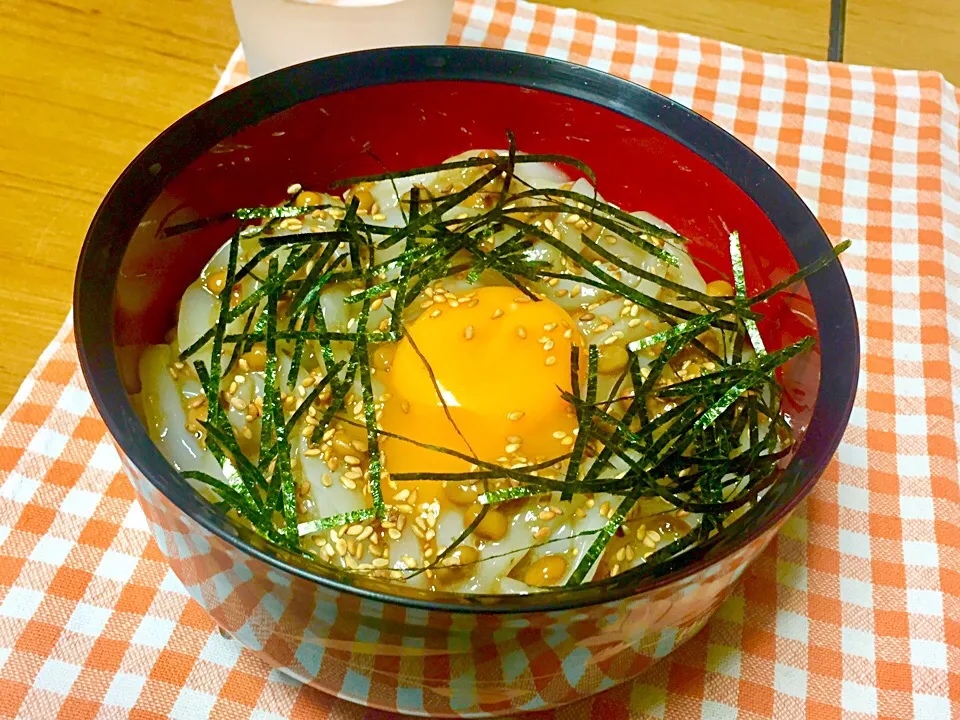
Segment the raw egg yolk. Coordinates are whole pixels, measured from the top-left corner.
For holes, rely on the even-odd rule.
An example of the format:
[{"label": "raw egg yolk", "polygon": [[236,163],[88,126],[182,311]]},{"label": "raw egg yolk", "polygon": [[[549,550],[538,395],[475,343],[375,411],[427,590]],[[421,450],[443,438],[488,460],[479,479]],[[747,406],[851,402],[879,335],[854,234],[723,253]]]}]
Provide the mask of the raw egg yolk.
[{"label": "raw egg yolk", "polygon": [[[486,287],[454,302],[437,302],[407,328],[404,338],[399,342],[386,379],[389,394],[381,418],[382,429],[422,443],[453,449],[466,455],[501,464],[533,463],[569,453],[577,423],[573,408],[560,394],[571,389],[571,347],[583,348],[584,341],[569,314],[550,300],[533,301],[512,287]],[[389,473],[457,473],[471,469],[468,461],[393,438],[383,438],[382,445]],[[396,483],[396,490],[384,489],[388,501],[402,489],[417,490],[418,502],[444,501],[439,481],[426,480]]]}]

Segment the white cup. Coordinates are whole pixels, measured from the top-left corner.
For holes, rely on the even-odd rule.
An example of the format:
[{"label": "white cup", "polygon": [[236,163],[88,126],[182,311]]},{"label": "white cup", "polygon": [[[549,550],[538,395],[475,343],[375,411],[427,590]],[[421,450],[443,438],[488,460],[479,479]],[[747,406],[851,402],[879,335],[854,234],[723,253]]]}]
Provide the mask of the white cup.
[{"label": "white cup", "polygon": [[281,68],[311,59],[353,51],[383,47],[444,44],[449,30],[454,0],[232,0],[234,11],[251,76],[255,77]]}]

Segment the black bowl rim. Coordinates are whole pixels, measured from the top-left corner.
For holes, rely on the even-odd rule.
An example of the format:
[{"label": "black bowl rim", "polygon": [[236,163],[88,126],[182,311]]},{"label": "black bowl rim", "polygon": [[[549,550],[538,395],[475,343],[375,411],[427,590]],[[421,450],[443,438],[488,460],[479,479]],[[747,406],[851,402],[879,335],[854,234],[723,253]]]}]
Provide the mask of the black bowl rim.
[{"label": "black bowl rim", "polygon": [[342,91],[395,83],[444,80],[489,82],[544,90],[601,106],[654,128],[698,154],[735,182],[765,213],[783,237],[799,266],[807,265],[833,249],[820,224],[791,186],[757,154],[728,132],[679,103],[632,82],[587,67],[546,57],[503,50],[442,46],[370,50],[315,60],[264,75],[207,101],[164,131],[130,163],[104,198],[85,237],[78,264],[74,287],[75,332],[81,368],[94,401],[117,444],[158,491],[207,531],[268,565],[331,589],[390,604],[447,612],[524,613],[557,611],[612,602],[684,579],[715,563],[763,535],[788,515],[813,487],[837,449],[853,408],[859,372],[859,336],[853,297],[840,264],[835,262],[807,280],[820,332],[821,368],[820,387],[808,430],[784,474],[800,483],[794,494],[750,525],[752,510],[741,519],[743,534],[734,542],[687,551],[679,561],[668,562],[660,573],[631,583],[630,572],[610,580],[544,594],[477,597],[447,592],[414,598],[353,585],[305,570],[242,540],[225,517],[217,513],[187,485],[150,440],[123,389],[113,350],[112,323],[103,321],[113,304],[115,284],[103,282],[120,263],[122,253],[109,253],[111,238],[129,238],[144,212],[171,178],[218,142],[240,130],[299,103]]}]

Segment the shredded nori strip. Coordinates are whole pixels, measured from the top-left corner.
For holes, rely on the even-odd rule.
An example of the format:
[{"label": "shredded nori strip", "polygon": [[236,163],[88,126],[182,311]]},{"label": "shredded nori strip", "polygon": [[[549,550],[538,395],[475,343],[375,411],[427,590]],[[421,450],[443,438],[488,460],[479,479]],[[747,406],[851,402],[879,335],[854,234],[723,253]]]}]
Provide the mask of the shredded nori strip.
[{"label": "shredded nori strip", "polygon": [[[733,272],[736,297],[738,302],[742,304],[746,298],[746,286],[741,246],[738,232],[734,231],[729,235],[731,261]],[[766,355],[766,349],[755,320],[751,318],[745,318],[744,323],[747,334],[755,351],[759,355]]]},{"label": "shredded nori strip", "polygon": [[337,528],[346,525],[361,522],[376,517],[376,513],[374,509],[370,508],[365,508],[348,512],[315,520],[307,521],[299,524],[298,529],[298,533],[300,537],[311,534]]},{"label": "shredded nori strip", "polygon": [[[597,393],[599,350],[596,345],[589,345],[588,350],[588,359],[587,382],[585,403],[576,407],[577,411],[579,431],[576,438],[568,465],[565,481],[569,487],[561,493],[561,500],[566,501],[572,498],[575,486],[581,467],[581,461],[586,448],[591,439],[591,433]],[[571,349],[572,353],[579,354],[579,348],[574,344]],[[571,361],[571,368],[575,363]]]},{"label": "shredded nori strip", "polygon": [[363,331],[367,324],[370,308],[369,298],[364,301],[358,320],[359,333],[354,352],[359,362],[358,367],[361,385],[363,407],[367,433],[368,452],[370,456],[368,468],[369,486],[375,514],[379,519],[386,516],[386,505],[383,498],[381,482],[382,463],[378,437],[379,428],[376,416],[376,408],[372,388],[370,362],[367,335]]}]

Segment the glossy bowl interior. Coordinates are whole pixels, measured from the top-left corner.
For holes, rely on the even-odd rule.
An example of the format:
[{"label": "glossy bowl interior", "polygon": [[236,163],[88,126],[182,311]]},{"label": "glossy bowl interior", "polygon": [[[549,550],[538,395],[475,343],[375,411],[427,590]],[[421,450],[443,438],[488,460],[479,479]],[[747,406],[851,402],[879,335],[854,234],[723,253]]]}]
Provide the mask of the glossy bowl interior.
[{"label": "glossy bowl interior", "polygon": [[766,316],[760,327],[767,344],[775,349],[808,334],[818,337],[817,350],[790,363],[781,374],[792,414],[804,437],[783,476],[760,505],[740,519],[738,537],[703,546],[639,579],[630,572],[602,583],[530,597],[479,597],[423,593],[306,564],[237,529],[193,492],[153,446],[128,400],[117,361],[117,347],[159,342],[174,323],[178,297],[235,228],[232,220],[164,240],[163,228],[245,206],[278,203],[292,182],[320,191],[342,177],[436,163],[467,148],[504,148],[508,129],[515,133],[520,151],[562,153],[579,157],[595,170],[603,196],[629,210],[646,210],[666,220],[692,240],[691,249],[707,280],[729,276],[728,232],[740,231],[748,289],[759,291],[830,251],[830,244],[814,217],[785,181],[742,144],[712,124],[671,101],[635,85],[580,67],[532,56],[465,48],[419,48],[368,52],[308,63],[260,78],[207,103],[166,131],[131,164],[108,195],[86,238],[77,274],[75,322],[82,366],[95,403],[121,449],[157,489],[203,528],[266,563],[327,587],[400,604],[459,611],[524,612],[590,605],[662,586],[717,561],[775,526],[812,487],[837,447],[851,409],[857,381],[858,355],[856,321],[849,289],[838,263],[759,308]]}]

